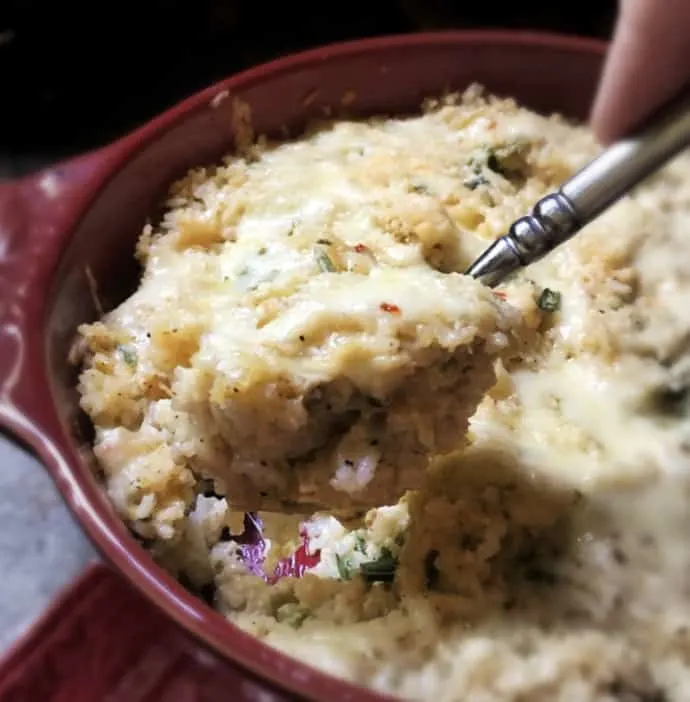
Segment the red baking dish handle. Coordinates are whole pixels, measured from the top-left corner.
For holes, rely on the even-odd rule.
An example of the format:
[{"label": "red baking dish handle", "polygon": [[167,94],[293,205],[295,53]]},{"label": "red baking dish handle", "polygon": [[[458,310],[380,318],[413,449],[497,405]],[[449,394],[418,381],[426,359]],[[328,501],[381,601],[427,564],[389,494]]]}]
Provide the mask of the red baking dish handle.
[{"label": "red baking dish handle", "polygon": [[0,428],[5,429],[34,448],[45,439],[42,415],[49,410],[48,392],[37,379],[45,376],[35,367],[42,362],[42,321],[47,291],[38,289],[50,278],[51,269],[56,265],[74,223],[75,213],[79,212],[94,175],[103,166],[110,147],[61,163],[30,176],[0,184]]}]

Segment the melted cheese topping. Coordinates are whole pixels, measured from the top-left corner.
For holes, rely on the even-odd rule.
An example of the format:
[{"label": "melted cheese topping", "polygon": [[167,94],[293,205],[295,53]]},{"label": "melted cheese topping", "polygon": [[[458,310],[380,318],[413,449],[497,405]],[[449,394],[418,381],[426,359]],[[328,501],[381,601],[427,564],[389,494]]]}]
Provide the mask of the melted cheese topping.
[{"label": "melted cheese topping", "polygon": [[[434,102],[421,117],[329,124],[292,143],[258,148],[251,164],[233,157],[219,171],[197,171],[176,187],[165,225],[168,249],[144,239],[141,248],[156,285],[139,291],[103,325],[84,330],[93,354],[91,369],[114,363],[121,373],[85,376],[84,404],[100,429],[97,451],[106,467],[110,494],[136,529],[157,538],[152,551],[166,567],[200,587],[214,583],[216,605],[229,619],[271,644],[328,672],[406,699],[533,701],[685,700],[690,684],[690,419],[690,280],[690,158],[682,156],[557,251],[497,290],[500,303],[457,274],[518,217],[598,152],[590,132],[556,117],[543,117],[471,89],[459,100]],[[385,393],[400,380],[390,369],[443,362],[420,353],[426,337],[445,350],[462,349],[464,363],[472,359],[473,402],[448,406],[447,423],[422,422],[443,387],[443,373],[405,384],[424,410],[407,403],[379,439],[392,435],[420,482],[398,502],[370,510],[362,521],[346,521],[334,513],[317,513],[303,525],[321,562],[301,579],[286,578],[271,586],[248,569],[241,550],[222,533],[238,519],[222,496],[196,497],[199,479],[184,467],[213,464],[214,448],[197,441],[206,393],[197,373],[236,373],[233,354],[254,353],[266,363],[280,356],[292,375],[311,378],[345,368],[369,394]],[[204,342],[193,349],[200,364],[172,364],[174,375],[161,375],[163,346],[148,344],[152,314],[164,305],[168,332],[207,324]],[[460,436],[476,403],[465,445],[420,472],[406,436]],[[349,490],[378,470],[357,433],[330,469]],[[267,568],[296,548],[298,519],[263,514],[271,546]],[[112,353],[99,354],[122,331],[137,348],[137,371],[127,374]],[[252,301],[223,326],[224,294]],[[209,262],[195,247],[216,248],[212,274],[202,274]],[[154,412],[140,392],[145,381],[157,398]],[[309,340],[309,354],[290,356],[301,336]],[[365,367],[348,355],[352,348],[367,350]],[[120,406],[106,400],[117,391],[129,400]],[[207,303],[212,286],[219,290],[216,309]],[[384,301],[402,313],[379,315]],[[262,426],[259,415],[248,415],[250,426]],[[174,259],[176,281],[165,274]],[[328,397],[344,403],[340,388]],[[553,304],[540,308],[546,290]]]},{"label": "melted cheese topping", "polygon": [[[165,216],[157,228],[147,225],[137,248],[145,268],[139,289],[104,319],[81,330],[91,353],[81,380],[82,404],[97,425],[96,452],[123,515],[144,535],[172,539],[194,497],[187,489],[167,495],[145,475],[154,469],[187,486],[200,477],[215,479],[217,487],[237,509],[292,509],[310,512],[317,506],[360,509],[392,502],[421,483],[428,460],[462,445],[470,416],[495,379],[493,360],[515,353],[516,345],[527,343],[535,322],[462,272],[468,261],[458,246],[462,231],[431,187],[447,193],[463,174],[454,161],[438,174],[405,153],[410,140],[421,143],[425,132],[415,120],[404,123],[382,122],[373,127],[356,124],[337,124],[331,133],[316,133],[311,140],[262,149],[253,159],[236,159],[213,171],[197,170],[173,187]],[[435,130],[445,142],[455,141],[454,133],[440,120]],[[441,155],[443,142],[431,141],[431,156]]]}]

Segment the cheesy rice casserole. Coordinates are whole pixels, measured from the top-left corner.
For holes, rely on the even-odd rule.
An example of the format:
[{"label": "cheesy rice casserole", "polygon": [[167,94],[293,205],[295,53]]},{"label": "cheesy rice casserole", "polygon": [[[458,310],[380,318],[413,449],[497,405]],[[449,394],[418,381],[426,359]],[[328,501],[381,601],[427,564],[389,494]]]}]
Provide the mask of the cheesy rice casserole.
[{"label": "cheesy rice casserole", "polygon": [[283,651],[342,678],[406,699],[475,702],[680,701],[690,699],[690,159],[683,155],[550,256],[493,291],[461,274],[470,261],[515,220],[599,151],[590,131],[556,116],[542,116],[473,86],[462,95],[427,102],[421,116],[336,122],[316,127],[298,141],[260,144],[214,168],[197,168],[172,187],[162,220],[145,225],[136,250],[144,271],[138,291],[97,322],[81,327],[81,403],[96,429],[94,450],[105,487],[117,511],[160,563],[235,623]]}]

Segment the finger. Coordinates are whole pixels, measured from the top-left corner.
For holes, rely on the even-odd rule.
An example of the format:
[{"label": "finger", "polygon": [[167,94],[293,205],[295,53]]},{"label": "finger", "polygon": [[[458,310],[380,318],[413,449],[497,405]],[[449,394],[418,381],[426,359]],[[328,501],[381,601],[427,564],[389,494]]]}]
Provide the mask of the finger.
[{"label": "finger", "polygon": [[623,0],[614,36],[597,92],[591,116],[591,124],[597,137],[604,143],[608,143],[626,134],[690,80],[690,0]]}]

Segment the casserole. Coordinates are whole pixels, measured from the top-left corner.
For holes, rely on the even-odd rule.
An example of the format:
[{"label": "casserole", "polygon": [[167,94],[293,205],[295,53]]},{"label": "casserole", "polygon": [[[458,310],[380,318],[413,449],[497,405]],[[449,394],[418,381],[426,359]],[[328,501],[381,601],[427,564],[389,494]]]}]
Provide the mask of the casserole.
[{"label": "casserole", "polygon": [[297,663],[234,627],[192,595],[154,563],[128,533],[94,479],[86,443],[89,435],[79,412],[76,391],[77,370],[66,361],[78,325],[99,316],[95,296],[107,309],[121,301],[137,282],[131,252],[145,219],[155,208],[170,182],[193,166],[210,163],[230,149],[246,125],[242,104],[250,107],[254,132],[278,137],[298,134],[308,120],[325,116],[363,116],[415,112],[424,98],[479,81],[491,92],[513,96],[525,106],[541,112],[557,111],[577,119],[586,119],[605,48],[600,42],[544,35],[485,32],[457,32],[372,39],[317,49],[249,70],[198,93],[125,138],[102,149],[26,179],[0,186],[0,423],[35,451],[52,475],[65,500],[102,553],[133,584],[192,636],[230,665],[238,665],[260,679],[267,690],[282,688],[312,699],[383,699]]}]

